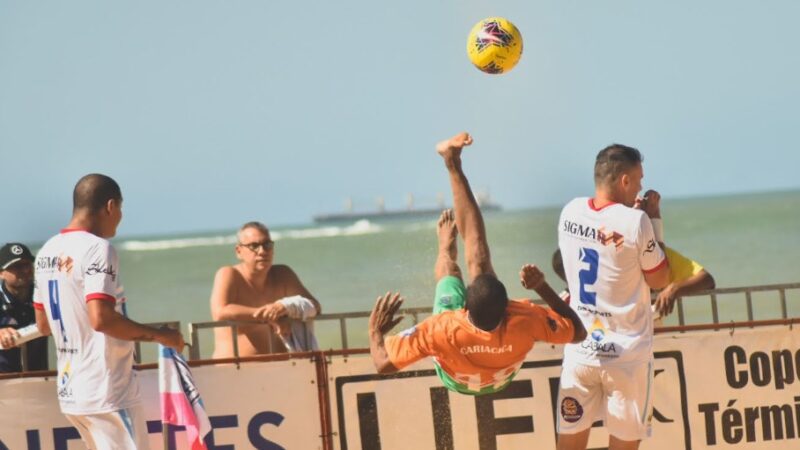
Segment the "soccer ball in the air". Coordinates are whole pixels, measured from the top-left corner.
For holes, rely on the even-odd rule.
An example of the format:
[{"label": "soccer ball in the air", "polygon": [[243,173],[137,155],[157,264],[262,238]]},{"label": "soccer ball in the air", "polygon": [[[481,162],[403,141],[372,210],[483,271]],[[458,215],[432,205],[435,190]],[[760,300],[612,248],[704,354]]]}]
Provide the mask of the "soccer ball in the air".
[{"label": "soccer ball in the air", "polygon": [[477,68],[486,73],[493,74],[501,74],[510,71],[517,63],[521,56],[523,48],[522,36],[518,29],[508,20],[498,17],[491,17],[480,21],[470,31],[467,42],[467,52],[470,60]]}]

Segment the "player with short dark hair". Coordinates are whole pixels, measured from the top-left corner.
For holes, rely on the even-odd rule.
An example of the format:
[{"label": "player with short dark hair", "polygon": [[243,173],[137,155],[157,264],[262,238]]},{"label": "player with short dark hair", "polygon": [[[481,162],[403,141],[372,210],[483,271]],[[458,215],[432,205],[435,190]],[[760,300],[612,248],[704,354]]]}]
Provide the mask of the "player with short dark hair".
[{"label": "player with short dark hair", "polygon": [[610,434],[609,448],[613,450],[637,449],[641,439],[649,436],[652,411],[650,388],[653,375],[653,321],[650,308],[650,289],[662,289],[669,281],[669,266],[661,244],[657,242],[650,219],[643,211],[634,208],[644,175],[641,152],[631,147],[615,144],[598,152],[594,169],[595,197],[574,199],[563,208],[558,223],[559,246],[571,298],[570,305],[580,318],[590,335],[582,342],[565,346],[558,405],[558,450],[585,450],[593,421],[603,419]]},{"label": "player with short dark hair", "polygon": [[[534,265],[525,265],[520,272],[520,279],[524,287],[535,290],[551,308],[540,307],[527,300],[509,300],[505,288],[496,275],[492,266],[483,218],[461,166],[461,150],[472,143],[470,134],[462,133],[437,145],[437,151],[443,158],[448,171],[453,195],[454,209],[443,212],[437,225],[438,251],[434,270],[437,283],[433,310],[434,314],[419,324],[394,336],[384,337],[402,318],[394,316],[403,301],[398,294],[387,294],[379,298],[370,318],[369,330],[371,355],[379,373],[392,373],[427,356],[433,357],[435,370],[446,387],[459,393],[481,395],[500,391],[508,385],[519,370],[525,357],[536,341],[559,343],[580,342],[585,335],[585,329],[574,312],[561,300],[545,281],[542,272]],[[457,260],[457,235],[462,235],[468,272],[472,279],[469,288],[465,286]]]},{"label": "player with short dark hair", "polygon": [[46,242],[36,256],[34,305],[37,325],[43,335],[53,335],[57,356],[57,390],[61,411],[78,430],[88,449],[109,449],[140,450],[148,448],[146,422],[140,402],[139,388],[134,369],[134,341],[157,342],[180,351],[184,345],[183,337],[178,330],[157,329],[135,322],[127,317],[125,306],[127,302],[119,275],[119,260],[115,249],[108,239],[114,237],[122,217],[122,196],[118,184],[107,175],[91,174],[80,179],[73,190],[73,215],[67,227]]}]

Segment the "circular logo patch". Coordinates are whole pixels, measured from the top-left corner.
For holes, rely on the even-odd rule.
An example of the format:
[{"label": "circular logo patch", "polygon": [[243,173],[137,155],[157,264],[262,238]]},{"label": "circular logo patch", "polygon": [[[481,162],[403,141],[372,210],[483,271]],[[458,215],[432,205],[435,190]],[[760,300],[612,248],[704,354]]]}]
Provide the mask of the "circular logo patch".
[{"label": "circular logo patch", "polygon": [[567,422],[574,423],[581,419],[583,415],[583,408],[581,404],[575,399],[571,397],[563,397],[560,408],[562,418]]},{"label": "circular logo patch", "polygon": [[21,246],[17,245],[13,245],[10,249],[11,253],[17,256],[21,255],[23,252],[23,250]]}]

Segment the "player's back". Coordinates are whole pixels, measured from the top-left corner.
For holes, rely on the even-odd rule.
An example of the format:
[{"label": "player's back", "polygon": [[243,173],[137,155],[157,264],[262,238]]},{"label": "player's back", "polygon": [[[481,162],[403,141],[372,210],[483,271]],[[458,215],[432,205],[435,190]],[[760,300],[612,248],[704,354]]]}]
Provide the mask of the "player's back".
[{"label": "player's back", "polygon": [[655,270],[666,261],[654,238],[650,221],[643,212],[615,203],[596,209],[592,198],[578,198],[567,204],[562,211],[559,221],[559,243],[572,300],[570,305],[579,315],[589,335],[583,343],[568,346],[567,351],[576,353],[586,363],[639,361],[649,357],[652,339],[652,321],[649,312],[650,291],[642,272]]},{"label": "player's back", "polygon": [[118,265],[117,254],[109,242],[84,230],[64,230],[46,242],[37,255],[35,263],[35,307],[46,311],[56,349],[58,364],[58,395],[63,412],[75,414],[101,413],[129,407],[138,402],[138,389],[132,371],[134,342],[116,339],[93,329],[89,316],[88,301],[112,302],[118,313],[123,313],[124,294],[117,275]]}]

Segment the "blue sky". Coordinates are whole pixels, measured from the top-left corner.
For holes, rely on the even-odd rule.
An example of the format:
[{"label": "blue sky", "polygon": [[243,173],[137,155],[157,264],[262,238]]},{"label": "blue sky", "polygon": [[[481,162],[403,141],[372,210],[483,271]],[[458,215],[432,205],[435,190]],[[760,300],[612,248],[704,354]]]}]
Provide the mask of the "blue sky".
[{"label": "blue sky", "polygon": [[[668,198],[798,188],[800,134],[796,132],[800,101],[799,2],[727,0],[653,2],[631,1],[409,1],[275,2],[260,1],[124,2],[0,1],[0,161],[3,193],[0,240],[42,241],[69,221],[72,186],[80,176],[94,171],[109,174],[121,183],[126,205],[121,235],[161,234],[232,228],[254,218],[271,225],[308,223],[312,214],[340,210],[347,196],[366,209],[381,195],[389,207],[403,207],[407,192],[428,205],[449,188],[442,166],[433,152],[434,143],[463,129],[473,133],[476,141],[464,163],[474,187],[487,189],[506,208],[558,205],[577,195],[592,194],[592,162],[597,151],[613,141],[635,146],[645,154],[645,183]],[[465,52],[467,32],[480,18],[497,15],[507,17],[522,31],[525,51],[518,67],[503,76],[484,75],[470,65]]]}]

